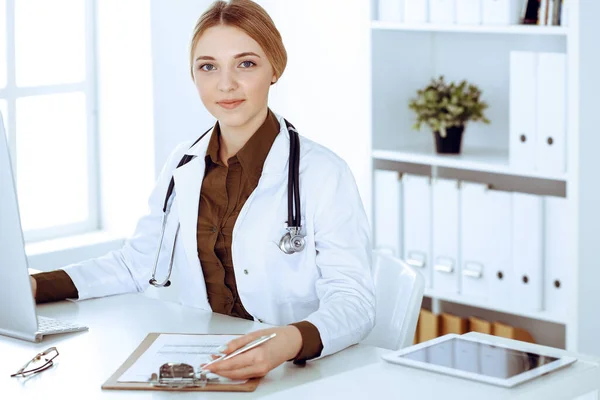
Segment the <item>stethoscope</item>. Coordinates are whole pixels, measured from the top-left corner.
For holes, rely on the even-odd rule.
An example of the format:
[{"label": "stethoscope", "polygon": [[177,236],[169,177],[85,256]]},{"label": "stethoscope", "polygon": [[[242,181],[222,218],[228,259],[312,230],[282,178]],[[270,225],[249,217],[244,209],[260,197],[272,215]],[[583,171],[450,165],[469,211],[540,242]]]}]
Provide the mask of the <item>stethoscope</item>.
[{"label": "stethoscope", "polygon": [[[280,239],[279,248],[286,254],[292,254],[303,251],[305,245],[305,239],[301,232],[301,211],[299,188],[299,169],[300,145],[298,133],[294,126],[286,120],[284,120],[290,137],[290,143],[288,177],[288,208],[287,233]],[[173,198],[175,184],[174,177],[172,177],[169,184],[166,194],[163,207],[162,225],[160,239],[156,253],[152,275],[149,283],[156,287],[167,287],[171,285],[170,278],[172,271],[175,250],[175,246],[180,228],[180,224],[178,223],[175,234],[167,275],[161,283],[156,280],[156,274],[160,252],[164,238],[165,229]],[[176,168],[183,166],[193,159],[195,156],[186,154],[181,159]],[[191,147],[194,146],[212,130],[211,128],[196,140]]]}]

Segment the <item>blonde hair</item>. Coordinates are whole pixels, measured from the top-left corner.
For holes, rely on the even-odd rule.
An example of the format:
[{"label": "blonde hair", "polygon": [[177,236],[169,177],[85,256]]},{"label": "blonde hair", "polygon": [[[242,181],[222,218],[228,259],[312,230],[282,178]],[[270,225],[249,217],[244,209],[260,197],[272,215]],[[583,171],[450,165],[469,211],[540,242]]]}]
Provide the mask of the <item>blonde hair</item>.
[{"label": "blonde hair", "polygon": [[252,0],[236,0],[224,1],[220,0],[213,3],[199,18],[194,29],[190,49],[190,68],[193,80],[194,49],[202,34],[208,29],[215,26],[222,25],[235,27],[243,31],[261,46],[273,68],[277,81],[282,76],[287,63],[287,54],[281,36],[272,19],[263,8]]}]

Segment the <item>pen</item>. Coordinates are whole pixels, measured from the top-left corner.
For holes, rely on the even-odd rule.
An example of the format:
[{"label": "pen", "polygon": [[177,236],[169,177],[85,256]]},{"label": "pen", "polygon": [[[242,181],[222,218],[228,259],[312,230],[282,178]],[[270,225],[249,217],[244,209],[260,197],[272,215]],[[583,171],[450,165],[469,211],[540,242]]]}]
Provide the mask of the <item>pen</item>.
[{"label": "pen", "polygon": [[272,334],[259,337],[259,338],[249,343],[242,347],[227,355],[222,355],[218,358],[211,361],[201,366],[201,370],[204,371],[208,365],[222,360],[224,361],[243,353],[262,344],[275,337],[277,333],[272,333]]}]

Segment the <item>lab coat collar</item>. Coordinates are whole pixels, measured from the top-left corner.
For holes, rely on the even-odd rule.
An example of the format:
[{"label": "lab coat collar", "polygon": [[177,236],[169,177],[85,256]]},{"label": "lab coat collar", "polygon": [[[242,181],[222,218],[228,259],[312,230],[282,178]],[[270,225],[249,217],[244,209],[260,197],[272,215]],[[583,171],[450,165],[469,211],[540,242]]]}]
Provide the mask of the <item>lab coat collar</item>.
[{"label": "lab coat collar", "polygon": [[185,152],[186,155],[194,156],[195,160],[199,158],[205,159],[204,158],[206,154],[211,137],[215,129],[214,125],[207,134],[200,140]]},{"label": "lab coat collar", "polygon": [[[280,130],[268,154],[263,167],[262,175],[287,173],[289,153],[289,133],[286,126],[285,119],[278,114],[274,113],[279,123]],[[206,135],[203,139],[186,151],[186,155],[195,156],[189,163],[177,169],[179,170],[192,163],[199,163],[204,164],[204,159],[206,155],[211,136],[215,130],[214,126]]]}]

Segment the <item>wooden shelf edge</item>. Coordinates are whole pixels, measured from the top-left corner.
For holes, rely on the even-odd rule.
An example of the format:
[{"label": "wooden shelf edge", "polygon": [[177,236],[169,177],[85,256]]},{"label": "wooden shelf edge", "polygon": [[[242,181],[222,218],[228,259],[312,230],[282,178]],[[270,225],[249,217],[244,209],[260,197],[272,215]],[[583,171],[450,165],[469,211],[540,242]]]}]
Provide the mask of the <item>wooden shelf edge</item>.
[{"label": "wooden shelf edge", "polygon": [[543,321],[559,324],[566,325],[566,322],[564,318],[544,311],[519,311],[504,307],[493,306],[487,303],[481,302],[467,298],[458,294],[454,295],[439,293],[430,288],[426,288],[423,296],[431,298],[477,308],[480,308],[492,311]]}]

